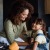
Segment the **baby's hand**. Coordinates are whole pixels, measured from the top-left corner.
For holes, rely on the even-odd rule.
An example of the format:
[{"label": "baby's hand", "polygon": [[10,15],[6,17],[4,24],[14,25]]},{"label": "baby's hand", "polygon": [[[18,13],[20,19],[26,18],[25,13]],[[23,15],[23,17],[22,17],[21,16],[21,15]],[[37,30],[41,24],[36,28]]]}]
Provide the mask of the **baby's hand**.
[{"label": "baby's hand", "polygon": [[30,43],[33,43],[34,41],[34,39],[32,37]]}]

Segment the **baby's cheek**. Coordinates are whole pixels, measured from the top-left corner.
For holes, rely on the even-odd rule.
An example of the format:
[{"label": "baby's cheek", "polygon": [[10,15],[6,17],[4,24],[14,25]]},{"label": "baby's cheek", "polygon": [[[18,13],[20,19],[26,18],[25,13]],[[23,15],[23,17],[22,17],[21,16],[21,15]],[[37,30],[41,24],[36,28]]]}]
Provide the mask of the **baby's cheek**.
[{"label": "baby's cheek", "polygon": [[36,30],[36,28],[34,27],[31,29]]}]

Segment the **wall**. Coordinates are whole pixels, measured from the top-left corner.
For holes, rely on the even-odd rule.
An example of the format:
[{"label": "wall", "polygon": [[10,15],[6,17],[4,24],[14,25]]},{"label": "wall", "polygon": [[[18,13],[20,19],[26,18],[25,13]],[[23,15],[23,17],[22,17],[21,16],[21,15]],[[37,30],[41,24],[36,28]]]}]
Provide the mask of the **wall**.
[{"label": "wall", "polygon": [[0,0],[0,31],[4,30],[3,29],[3,0]]},{"label": "wall", "polygon": [[39,18],[43,18],[44,16],[44,0],[38,0],[38,16]]}]

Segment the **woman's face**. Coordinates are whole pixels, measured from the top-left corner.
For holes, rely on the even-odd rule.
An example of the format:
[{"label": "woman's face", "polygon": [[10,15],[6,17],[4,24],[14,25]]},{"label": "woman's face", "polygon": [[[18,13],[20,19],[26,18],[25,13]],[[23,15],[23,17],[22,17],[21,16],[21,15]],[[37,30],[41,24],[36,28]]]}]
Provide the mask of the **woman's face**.
[{"label": "woman's face", "polygon": [[29,12],[28,8],[27,10],[26,8],[22,13],[18,14],[20,15],[20,20],[24,21],[28,16]]}]

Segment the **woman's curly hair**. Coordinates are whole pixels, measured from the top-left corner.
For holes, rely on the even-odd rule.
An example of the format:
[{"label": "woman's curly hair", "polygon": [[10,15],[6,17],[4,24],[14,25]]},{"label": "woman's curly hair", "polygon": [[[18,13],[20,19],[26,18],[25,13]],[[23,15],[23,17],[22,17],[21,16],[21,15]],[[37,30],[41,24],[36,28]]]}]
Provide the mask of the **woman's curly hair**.
[{"label": "woman's curly hair", "polygon": [[14,24],[18,24],[16,23],[20,21],[17,19],[18,17],[19,16],[15,17],[15,16],[20,13],[22,13],[25,9],[29,9],[29,11],[28,18],[25,20],[28,20],[33,12],[34,12],[34,8],[31,4],[26,1],[20,0],[13,2],[10,7],[11,7],[8,17],[8,19],[10,19],[13,23]]}]

